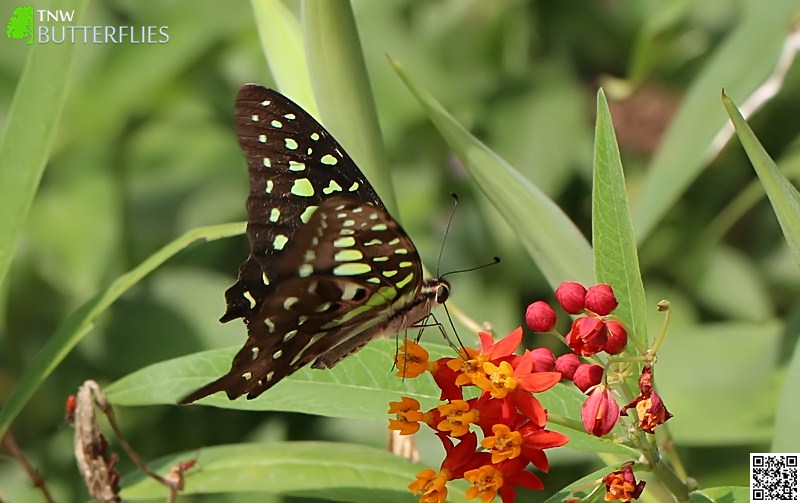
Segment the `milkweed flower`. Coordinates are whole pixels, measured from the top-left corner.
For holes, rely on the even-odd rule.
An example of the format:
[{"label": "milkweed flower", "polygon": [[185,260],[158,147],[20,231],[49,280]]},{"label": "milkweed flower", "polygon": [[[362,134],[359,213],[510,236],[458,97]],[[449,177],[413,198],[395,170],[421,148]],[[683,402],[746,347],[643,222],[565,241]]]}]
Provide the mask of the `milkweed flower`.
[{"label": "milkweed flower", "polygon": [[417,377],[426,371],[432,369],[432,364],[428,361],[430,353],[417,343],[405,337],[402,344],[398,349],[395,361],[395,365],[398,370],[396,375],[400,377],[409,378]]},{"label": "milkweed flower", "polygon": [[396,414],[396,419],[389,419],[390,424],[389,429],[398,431],[400,435],[410,435],[416,433],[420,427],[419,422],[424,420],[425,416],[420,410],[420,403],[415,399],[408,397],[401,397],[401,402],[389,402],[390,407],[388,413],[392,414]]},{"label": "milkweed flower", "polygon": [[619,417],[620,409],[609,388],[605,384],[600,384],[590,393],[589,397],[584,403],[581,409],[581,415],[582,421],[587,432],[598,437],[602,436],[610,432],[615,425]]},{"label": "milkweed flower", "polygon": [[642,481],[637,482],[630,463],[625,463],[622,468],[607,475],[602,479],[606,486],[606,494],[604,499],[607,501],[616,501],[629,502],[633,499],[638,499],[644,489],[646,482]]},{"label": "milkweed flower", "polygon": [[638,424],[641,429],[648,433],[654,433],[655,427],[669,420],[673,416],[668,411],[661,398],[654,390],[652,384],[652,365],[646,365],[639,379],[640,395],[622,409],[621,415],[627,415],[627,410],[635,407],[637,412]]},{"label": "milkweed flower", "polygon": [[[487,503],[500,495],[505,503],[514,502],[515,487],[544,488],[541,479],[524,469],[531,464],[544,472],[550,469],[544,450],[566,444],[569,438],[560,433],[546,430],[547,412],[534,395],[550,388],[561,380],[562,373],[555,371],[556,359],[548,349],[527,350],[521,355],[514,353],[522,340],[522,329],[518,328],[496,342],[489,333],[479,332],[480,348],[462,348],[457,357],[428,362],[427,355],[411,345],[405,351],[407,368],[418,364],[431,373],[442,391],[441,399],[447,402],[427,412],[420,412],[418,401],[405,397],[399,402],[391,402],[389,411],[397,416],[388,426],[405,434],[417,432],[423,422],[433,428],[445,447],[446,455],[439,472],[430,469],[420,472],[408,488],[424,503],[440,503],[447,498],[446,481],[465,478],[473,483],[466,496],[480,499]],[[478,387],[479,397],[464,401],[462,390],[466,387]],[[484,434],[479,447],[477,433]],[[414,362],[409,355],[422,355]]]}]

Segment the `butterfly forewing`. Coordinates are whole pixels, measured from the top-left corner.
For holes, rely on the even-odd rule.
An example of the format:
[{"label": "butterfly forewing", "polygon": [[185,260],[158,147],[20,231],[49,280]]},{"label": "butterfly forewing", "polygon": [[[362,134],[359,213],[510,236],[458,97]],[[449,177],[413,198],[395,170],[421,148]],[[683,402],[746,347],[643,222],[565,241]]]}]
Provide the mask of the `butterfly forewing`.
[{"label": "butterfly forewing", "polygon": [[247,232],[251,250],[250,255],[240,268],[238,281],[226,293],[228,307],[222,321],[243,317],[247,321],[254,315],[264,298],[272,292],[280,274],[276,261],[298,228],[307,222],[315,208],[324,200],[332,196],[344,194],[383,208],[383,204],[364,176],[344,150],[328,132],[304,110],[281,94],[258,85],[248,84],[241,88],[236,99],[235,120],[240,145],[245,153],[250,177],[250,190],[247,202],[248,227]]}]

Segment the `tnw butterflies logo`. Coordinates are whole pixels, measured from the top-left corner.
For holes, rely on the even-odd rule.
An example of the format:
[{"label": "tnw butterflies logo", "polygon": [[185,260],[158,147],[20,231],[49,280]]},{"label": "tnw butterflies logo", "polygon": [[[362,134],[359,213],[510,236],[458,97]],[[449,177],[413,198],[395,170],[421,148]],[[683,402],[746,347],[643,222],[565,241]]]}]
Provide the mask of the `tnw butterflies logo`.
[{"label": "tnw butterflies logo", "polygon": [[58,10],[36,9],[31,5],[15,7],[8,21],[6,29],[7,38],[11,40],[24,40],[26,45],[41,44],[81,44],[85,45],[110,44],[164,44],[169,41],[168,26],[96,25],[81,25],[75,10]]},{"label": "tnw butterflies logo", "polygon": [[16,7],[8,22],[6,30],[7,38],[15,40],[26,40],[25,44],[30,45],[34,44],[34,7],[31,5]]}]

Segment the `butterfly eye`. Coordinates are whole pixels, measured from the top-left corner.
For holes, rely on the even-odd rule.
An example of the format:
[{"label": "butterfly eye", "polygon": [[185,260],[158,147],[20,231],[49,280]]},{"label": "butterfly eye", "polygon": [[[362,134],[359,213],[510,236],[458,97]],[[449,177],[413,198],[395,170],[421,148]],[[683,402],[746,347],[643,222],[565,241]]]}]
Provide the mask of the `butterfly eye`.
[{"label": "butterfly eye", "polygon": [[449,285],[443,283],[437,286],[435,294],[435,299],[437,303],[441,304],[447,301],[449,294],[450,288],[449,290]]}]

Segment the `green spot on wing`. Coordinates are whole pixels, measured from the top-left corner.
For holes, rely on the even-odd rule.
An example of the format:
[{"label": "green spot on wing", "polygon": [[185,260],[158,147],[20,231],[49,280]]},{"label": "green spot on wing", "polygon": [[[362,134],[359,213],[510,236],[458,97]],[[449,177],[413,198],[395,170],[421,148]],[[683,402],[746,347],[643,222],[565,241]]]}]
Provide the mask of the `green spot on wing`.
[{"label": "green spot on wing", "polygon": [[288,237],[284,235],[280,234],[274,238],[273,245],[274,249],[278,250],[282,250],[288,241]]},{"label": "green spot on wing", "polygon": [[302,197],[312,197],[314,194],[314,189],[310,181],[306,178],[295,179],[290,192],[295,195]]},{"label": "green spot on wing", "polygon": [[326,194],[330,194],[337,191],[342,191],[342,187],[335,181],[331,180],[328,186],[321,191]]},{"label": "green spot on wing", "polygon": [[342,250],[336,253],[334,257],[335,261],[355,261],[363,259],[363,255],[360,251],[352,249]]},{"label": "green spot on wing", "polygon": [[343,264],[336,267],[333,270],[334,275],[341,276],[349,276],[361,274],[368,272],[372,269],[368,264],[358,263],[346,263],[348,264]]},{"label": "green spot on wing", "polygon": [[406,286],[409,282],[410,283],[413,278],[413,273],[407,276],[402,280],[397,282],[396,285],[398,288],[402,288]]},{"label": "green spot on wing", "polygon": [[311,205],[306,208],[300,216],[300,218],[303,223],[307,223],[318,207],[314,205]]},{"label": "green spot on wing", "polygon": [[339,238],[334,241],[333,246],[339,248],[346,248],[350,247],[355,246],[355,238],[348,236]]}]

